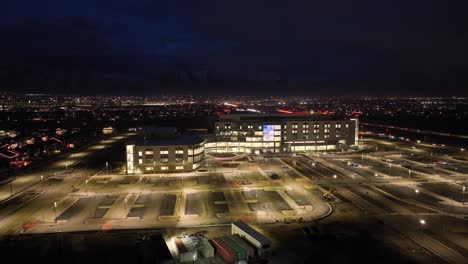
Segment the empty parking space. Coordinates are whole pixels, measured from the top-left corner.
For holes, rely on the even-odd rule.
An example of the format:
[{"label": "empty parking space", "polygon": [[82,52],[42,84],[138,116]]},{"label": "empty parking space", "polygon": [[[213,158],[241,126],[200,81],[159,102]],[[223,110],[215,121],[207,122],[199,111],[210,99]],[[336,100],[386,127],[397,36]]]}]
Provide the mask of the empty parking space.
[{"label": "empty parking space", "polygon": [[440,195],[454,200],[460,202],[462,202],[462,198],[463,196],[462,191],[462,187],[448,183],[442,182],[438,183],[426,183],[420,184],[420,187],[427,190]]},{"label": "empty parking space", "polygon": [[175,207],[177,196],[178,195],[172,194],[164,194],[162,198],[160,213],[160,215],[165,215],[167,216],[174,215]]}]

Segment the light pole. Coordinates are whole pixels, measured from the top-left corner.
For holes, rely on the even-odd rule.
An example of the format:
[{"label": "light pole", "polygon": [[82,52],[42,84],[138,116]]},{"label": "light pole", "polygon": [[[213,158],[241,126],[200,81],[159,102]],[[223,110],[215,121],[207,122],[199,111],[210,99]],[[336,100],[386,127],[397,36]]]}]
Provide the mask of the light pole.
[{"label": "light pole", "polygon": [[88,179],[85,180],[86,195],[87,197],[88,195]]},{"label": "light pole", "polygon": [[392,165],[390,162],[389,166],[390,170],[390,174],[388,175],[392,176]]},{"label": "light pole", "polygon": [[408,170],[408,173],[410,179],[411,177],[411,170]]},{"label": "light pole", "polygon": [[57,208],[56,210],[57,206],[57,202],[55,200],[54,203],[54,217],[55,215],[54,220],[56,224],[57,222]]},{"label": "light pole", "polygon": [[44,177],[42,174],[40,177],[41,179],[41,183],[43,181]]},{"label": "light pole", "polygon": [[126,196],[124,199],[124,207],[126,211],[127,208],[128,199]]},{"label": "light pole", "polygon": [[106,168],[106,173],[108,176],[109,173],[108,169],[109,165],[108,161],[107,160],[105,164]]},{"label": "light pole", "polygon": [[421,220],[419,221],[421,226],[421,230],[424,230],[424,226],[426,223],[427,222],[423,219],[419,219]]},{"label": "light pole", "polygon": [[465,203],[464,195],[465,193],[466,188],[467,187],[463,186],[462,193],[462,205],[466,204]]},{"label": "light pole", "polygon": [[10,195],[12,198],[13,194],[13,180],[11,180],[10,183]]}]

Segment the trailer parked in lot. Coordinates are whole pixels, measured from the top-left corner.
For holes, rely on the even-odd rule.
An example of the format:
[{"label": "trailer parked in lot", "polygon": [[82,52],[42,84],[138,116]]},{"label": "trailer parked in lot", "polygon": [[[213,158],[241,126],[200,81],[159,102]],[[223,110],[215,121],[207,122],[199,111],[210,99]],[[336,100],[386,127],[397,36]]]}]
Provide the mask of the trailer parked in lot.
[{"label": "trailer parked in lot", "polygon": [[228,237],[226,236],[221,238],[223,241],[224,242],[236,252],[236,260],[239,261],[243,261],[247,260],[246,254],[245,250],[236,243],[231,239]]},{"label": "trailer parked in lot", "polygon": [[222,257],[224,261],[228,264],[233,264],[237,261],[236,256],[236,252],[224,242],[223,241],[223,240],[219,238],[215,238],[210,240],[210,242],[216,249],[216,253]]},{"label": "trailer parked in lot", "polygon": [[243,248],[246,253],[247,261],[250,257],[254,257],[255,256],[255,252],[254,248],[250,245],[238,235],[232,235],[228,237],[230,238],[237,244],[241,247]]}]

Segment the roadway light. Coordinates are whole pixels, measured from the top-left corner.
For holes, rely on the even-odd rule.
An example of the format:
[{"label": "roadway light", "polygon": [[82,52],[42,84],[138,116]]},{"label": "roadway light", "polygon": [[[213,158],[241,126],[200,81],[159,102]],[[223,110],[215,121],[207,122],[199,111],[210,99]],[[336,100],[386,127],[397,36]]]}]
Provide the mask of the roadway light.
[{"label": "roadway light", "polygon": [[53,206],[54,204],[54,213],[55,217],[54,220],[56,224],[57,222],[57,209],[56,211],[57,206],[57,202],[55,200]]},{"label": "roadway light", "polygon": [[373,175],[376,177],[379,175],[376,173]]},{"label": "roadway light", "polygon": [[420,221],[419,221],[421,226],[421,230],[425,229],[424,228],[425,223],[426,225],[426,221],[424,219],[420,219]]},{"label": "roadway light", "polygon": [[41,180],[42,182],[43,180],[44,176],[42,175],[40,176]]},{"label": "roadway light", "polygon": [[462,205],[466,204],[465,203],[464,195],[465,193],[466,188],[467,187],[463,186],[462,193]]},{"label": "roadway light", "polygon": [[337,175],[335,173],[333,176],[334,179],[337,179]]},{"label": "roadway light", "polygon": [[415,193],[417,193],[418,195],[419,191],[418,189],[417,189],[415,189]]},{"label": "roadway light", "polygon": [[411,176],[411,170],[408,170],[408,174],[410,178]]}]

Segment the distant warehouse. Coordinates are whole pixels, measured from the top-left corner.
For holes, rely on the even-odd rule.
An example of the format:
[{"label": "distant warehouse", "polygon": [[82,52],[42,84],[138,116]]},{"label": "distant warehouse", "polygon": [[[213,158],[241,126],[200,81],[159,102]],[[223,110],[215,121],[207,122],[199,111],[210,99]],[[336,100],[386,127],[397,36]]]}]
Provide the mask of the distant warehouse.
[{"label": "distant warehouse", "polygon": [[229,114],[220,116],[215,128],[215,138],[206,142],[206,149],[215,152],[227,152],[257,154],[268,153],[331,150],[352,147],[358,145],[358,119],[341,119],[334,116],[315,114]]}]

